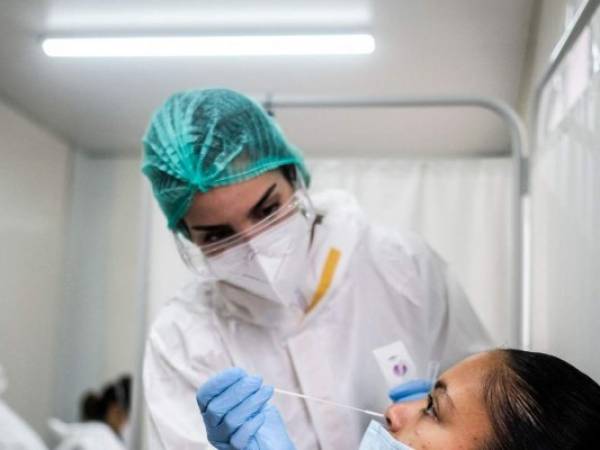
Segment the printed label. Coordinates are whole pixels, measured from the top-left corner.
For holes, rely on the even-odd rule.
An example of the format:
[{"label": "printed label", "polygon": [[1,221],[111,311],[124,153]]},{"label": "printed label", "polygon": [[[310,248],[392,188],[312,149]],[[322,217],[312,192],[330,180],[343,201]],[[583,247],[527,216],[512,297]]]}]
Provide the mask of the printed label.
[{"label": "printed label", "polygon": [[389,345],[373,350],[373,353],[383,374],[387,384],[390,389],[404,382],[417,378],[417,371],[415,363],[402,341],[398,341]]}]

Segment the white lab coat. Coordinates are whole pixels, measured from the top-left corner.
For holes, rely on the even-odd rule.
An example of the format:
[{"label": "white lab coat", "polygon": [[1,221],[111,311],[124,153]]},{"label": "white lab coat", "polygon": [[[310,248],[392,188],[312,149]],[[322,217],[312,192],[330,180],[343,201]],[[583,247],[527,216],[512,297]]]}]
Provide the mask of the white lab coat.
[{"label": "white lab coat", "polygon": [[40,438],[28,424],[24,421],[5,403],[0,398],[0,450],[47,450],[47,448]]},{"label": "white lab coat", "polygon": [[104,423],[94,421],[79,423],[67,423],[61,422],[56,419],[52,419],[49,423],[50,426],[60,440],[60,444],[54,450],[126,450],[126,447],[109,426]]},{"label": "white lab coat", "polygon": [[[324,213],[323,222],[317,225],[311,252],[312,270],[307,276],[305,294],[309,299],[323,282],[323,273],[332,249],[338,250],[340,256],[325,294],[308,316],[293,306],[284,307],[202,277],[186,287],[162,309],[149,334],[144,364],[144,385],[150,420],[150,449],[197,450],[209,447],[195,398],[196,391],[210,376],[233,364],[264,377],[265,382],[286,390],[299,392],[371,410],[382,411],[389,405],[386,385],[372,351],[401,340],[419,368],[423,368],[431,360],[439,360],[444,368],[471,353],[490,348],[490,340],[460,287],[450,275],[445,264],[420,238],[369,225],[352,197],[342,192],[332,191],[313,197],[315,207]],[[368,416],[276,394],[273,401],[281,411],[290,435],[298,450],[333,450],[358,448],[361,437],[370,420]]]}]

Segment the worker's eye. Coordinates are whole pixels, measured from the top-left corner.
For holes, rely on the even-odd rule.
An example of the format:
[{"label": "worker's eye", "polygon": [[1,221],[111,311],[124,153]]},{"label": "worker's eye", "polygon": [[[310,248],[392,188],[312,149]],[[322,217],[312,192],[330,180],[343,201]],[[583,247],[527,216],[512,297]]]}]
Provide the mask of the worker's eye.
[{"label": "worker's eye", "polygon": [[432,395],[428,393],[427,399],[427,403],[426,407],[422,410],[423,415],[429,416],[430,417],[436,420],[438,420],[438,414],[436,410]]},{"label": "worker's eye", "polygon": [[221,230],[215,231],[207,232],[200,236],[198,240],[197,239],[197,244],[202,245],[207,245],[215,243],[225,239],[232,236],[233,232],[229,230]]},{"label": "worker's eye", "polygon": [[259,221],[260,220],[264,219],[270,216],[279,210],[280,206],[280,202],[276,202],[266,206],[265,206],[259,209],[256,213],[256,217]]}]

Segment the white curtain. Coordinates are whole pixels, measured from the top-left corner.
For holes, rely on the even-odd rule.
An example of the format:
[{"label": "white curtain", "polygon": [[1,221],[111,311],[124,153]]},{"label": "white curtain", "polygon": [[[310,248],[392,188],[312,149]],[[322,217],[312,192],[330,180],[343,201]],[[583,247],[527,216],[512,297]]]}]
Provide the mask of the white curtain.
[{"label": "white curtain", "polygon": [[510,337],[508,310],[510,299],[510,273],[513,263],[509,260],[512,241],[510,224],[512,215],[511,190],[511,167],[510,158],[498,159],[415,160],[389,159],[314,159],[309,162],[313,176],[312,190],[317,191],[328,188],[342,188],[354,194],[373,222],[383,224],[395,230],[412,230],[423,236],[429,243],[451,266],[479,314],[498,344],[506,344]]},{"label": "white curtain", "polygon": [[[509,159],[412,160],[390,159],[313,159],[309,161],[313,181],[311,192],[332,188],[339,188],[352,192],[373,222],[386,225],[395,230],[413,230],[425,237],[432,247],[450,263],[482,319],[489,329],[498,344],[506,343],[509,337],[508,312],[510,289],[509,281],[512,263],[509,259],[512,237],[510,229],[512,208],[511,197],[511,167]],[[148,308],[150,319],[155,316],[160,306],[189,275],[177,256],[170,233],[166,233],[163,216],[156,204],[152,201],[151,226],[149,239],[148,296]]]},{"label": "white curtain", "polygon": [[[600,70],[600,32],[600,17],[596,13],[591,28],[584,33],[571,54],[555,77],[546,95],[542,117],[553,116],[559,120],[544,120],[538,134],[539,144],[533,156],[531,197],[532,215],[532,327],[534,348],[561,356],[600,381],[600,360],[597,347],[598,329],[600,322]],[[579,86],[578,90],[571,89],[575,85]]]}]

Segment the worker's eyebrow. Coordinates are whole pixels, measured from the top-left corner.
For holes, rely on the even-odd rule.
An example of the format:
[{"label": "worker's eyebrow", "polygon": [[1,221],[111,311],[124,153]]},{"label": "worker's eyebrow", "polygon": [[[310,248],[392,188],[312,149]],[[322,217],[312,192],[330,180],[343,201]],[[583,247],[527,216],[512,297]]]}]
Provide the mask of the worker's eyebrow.
[{"label": "worker's eyebrow", "polygon": [[251,209],[249,213],[253,213],[260,209],[263,205],[266,202],[277,186],[277,183],[273,183]]},{"label": "worker's eyebrow", "polygon": [[[227,224],[211,224],[209,225],[197,224],[190,227],[190,228],[197,231],[212,231],[231,230],[231,226]],[[257,202],[251,208],[249,212],[250,215],[254,213],[257,210],[265,203],[276,188],[278,183],[273,183],[263,194]]]}]

